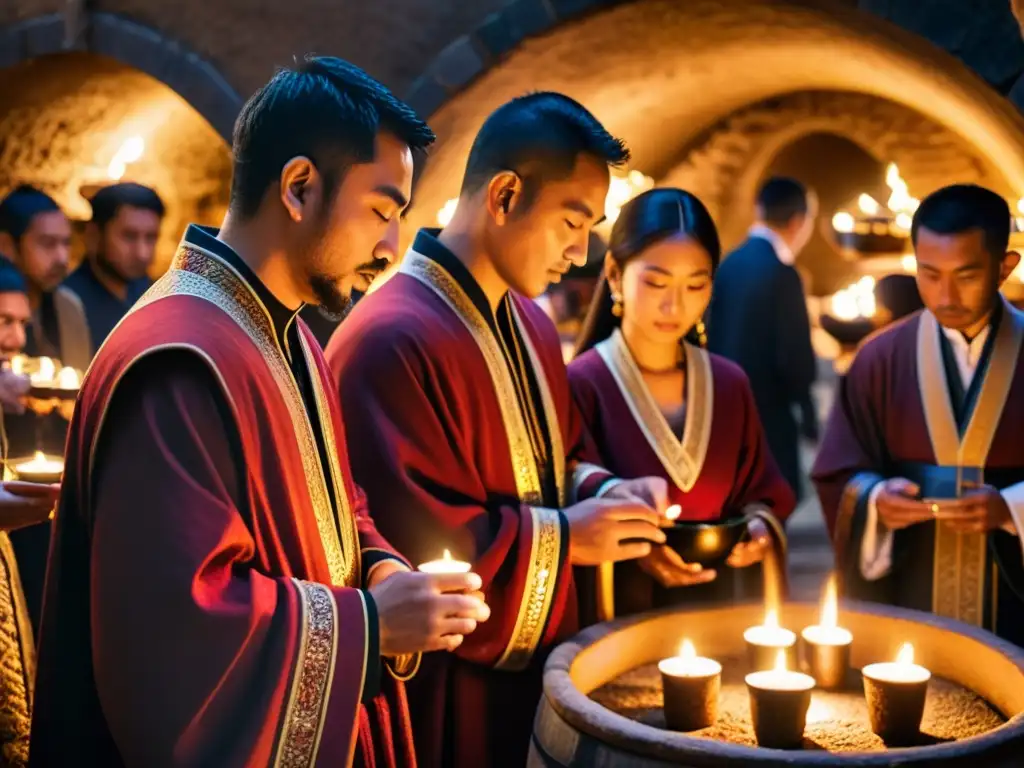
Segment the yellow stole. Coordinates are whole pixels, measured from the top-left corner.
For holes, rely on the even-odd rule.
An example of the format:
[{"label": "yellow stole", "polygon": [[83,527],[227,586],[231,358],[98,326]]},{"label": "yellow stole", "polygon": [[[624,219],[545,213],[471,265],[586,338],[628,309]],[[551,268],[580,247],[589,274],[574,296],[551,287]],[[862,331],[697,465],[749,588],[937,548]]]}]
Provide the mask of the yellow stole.
[{"label": "yellow stole", "polygon": [[[918,386],[930,440],[937,465],[959,467],[984,467],[1016,370],[1024,334],[1024,316],[1004,300],[1003,315],[997,331],[989,362],[973,413],[961,440],[950,400],[948,383],[941,353],[940,328],[935,316],[926,310],[921,315],[918,328],[916,352]],[[936,614],[979,626],[983,624],[987,545],[987,534],[960,534],[939,523],[935,527],[932,609]]]}]

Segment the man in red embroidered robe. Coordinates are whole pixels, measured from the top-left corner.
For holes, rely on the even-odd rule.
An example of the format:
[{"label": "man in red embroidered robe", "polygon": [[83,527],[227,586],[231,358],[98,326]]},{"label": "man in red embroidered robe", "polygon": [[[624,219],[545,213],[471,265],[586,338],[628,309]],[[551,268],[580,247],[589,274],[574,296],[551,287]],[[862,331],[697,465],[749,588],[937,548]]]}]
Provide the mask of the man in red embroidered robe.
[{"label": "man in red embroidered robe", "polygon": [[629,153],[581,105],[559,94],[539,93],[510,102],[489,117],[473,144],[457,211],[444,232],[420,231],[398,274],[361,302],[328,344],[328,360],[340,388],[349,443],[361,447],[353,459],[354,476],[382,505],[374,510],[378,527],[413,561],[433,559],[446,548],[472,564],[481,577],[493,617],[453,654],[430,654],[409,690],[418,757],[424,766],[524,765],[547,651],[577,630],[577,600],[571,566],[642,557],[664,539],[658,525],[668,487],[663,479],[620,482],[587,459],[582,421],[573,406],[556,329],[533,300],[575,264],[585,263],[590,231],[603,215],[611,165],[625,162]]},{"label": "man in red embroidered robe", "polygon": [[940,190],[922,202],[913,221],[918,287],[926,308],[873,337],[859,352],[841,384],[812,474],[834,537],[837,559],[850,596],[928,611],[990,629],[1018,644],[1024,644],[1024,573],[1020,538],[1024,528],[1024,445],[1019,436],[1024,419],[1024,317],[1000,296],[999,289],[1021,258],[1008,250],[1011,211],[996,192],[961,184]]},{"label": "man in red embroidered robe", "polygon": [[337,59],[317,58],[280,73],[245,105],[236,125],[231,205],[221,232],[190,226],[167,274],[140,300],[104,344],[85,379],[69,437],[65,480],[50,557],[30,758],[31,765],[178,766],[413,766],[406,701],[398,677],[411,671],[412,653],[455,647],[487,610],[472,592],[481,584],[475,574],[441,577],[415,573],[375,530],[366,512],[364,497],[349,477],[342,422],[322,355],[297,313],[305,301],[342,311],[352,287],[363,289],[396,248],[398,217],[411,195],[412,151],[430,144],[432,133],[414,113],[361,71]]}]

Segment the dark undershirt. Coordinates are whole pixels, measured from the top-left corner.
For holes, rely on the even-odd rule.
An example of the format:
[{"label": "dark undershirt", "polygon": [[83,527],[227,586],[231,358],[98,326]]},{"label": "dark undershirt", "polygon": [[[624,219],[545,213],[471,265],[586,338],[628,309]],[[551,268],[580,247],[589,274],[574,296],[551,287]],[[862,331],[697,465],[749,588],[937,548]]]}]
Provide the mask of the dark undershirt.
[{"label": "dark undershirt", "polygon": [[[415,251],[439,264],[459,285],[483,317],[497,338],[515,386],[519,408],[530,435],[535,459],[542,470],[542,493],[546,504],[557,507],[559,503],[553,468],[551,438],[548,433],[536,372],[532,370],[520,332],[513,320],[510,307],[511,297],[506,293],[500,302],[496,312],[492,311],[486,295],[463,263],[437,239],[439,229],[422,229],[417,233],[413,247]],[[522,358],[518,357],[516,350],[521,350]],[[536,414],[537,419],[531,418],[531,413]]]}]

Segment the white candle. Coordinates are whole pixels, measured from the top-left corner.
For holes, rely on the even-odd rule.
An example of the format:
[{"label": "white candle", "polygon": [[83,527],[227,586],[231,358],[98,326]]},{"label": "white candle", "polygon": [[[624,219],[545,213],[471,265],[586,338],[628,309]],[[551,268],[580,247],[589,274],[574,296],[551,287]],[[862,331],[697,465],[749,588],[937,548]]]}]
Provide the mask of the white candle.
[{"label": "white candle", "polygon": [[802,632],[802,636],[807,642],[819,645],[841,646],[852,644],[852,633],[846,629],[838,626],[838,604],[836,583],[834,575],[827,582],[825,595],[823,600],[819,624],[806,627]]},{"label": "white candle", "polygon": [[865,676],[875,680],[897,683],[914,683],[918,684],[927,682],[932,675],[928,669],[914,662],[914,649],[910,643],[904,643],[899,652],[895,662],[884,662],[871,664],[864,667],[862,671]]},{"label": "white candle", "polygon": [[721,664],[713,659],[697,656],[692,642],[688,639],[683,641],[679,655],[661,660],[658,665],[659,671],[666,675],[674,677],[704,677],[721,673],[722,669]]},{"label": "white candle", "polygon": [[465,573],[469,572],[471,568],[471,564],[467,562],[452,559],[451,555],[449,550],[445,549],[442,559],[426,562],[419,565],[417,569],[421,572],[436,574],[453,573]]},{"label": "white candle", "polygon": [[749,686],[760,690],[779,691],[805,691],[813,689],[816,681],[811,676],[798,672],[788,670],[786,666],[786,653],[781,649],[778,653],[774,669],[754,672],[747,674],[745,680]]},{"label": "white candle", "polygon": [[764,646],[784,648],[794,645],[796,641],[795,633],[779,626],[776,609],[769,609],[766,614],[764,625],[747,628],[744,633],[744,638],[749,644]]},{"label": "white candle", "polygon": [[71,390],[79,389],[80,383],[80,377],[78,371],[70,367],[63,367],[57,376],[56,383],[57,388]]},{"label": "white candle", "polygon": [[42,451],[37,451],[32,459],[15,465],[14,470],[18,478],[26,480],[38,479],[42,482],[48,479],[59,479],[64,469],[64,460],[45,456]]}]

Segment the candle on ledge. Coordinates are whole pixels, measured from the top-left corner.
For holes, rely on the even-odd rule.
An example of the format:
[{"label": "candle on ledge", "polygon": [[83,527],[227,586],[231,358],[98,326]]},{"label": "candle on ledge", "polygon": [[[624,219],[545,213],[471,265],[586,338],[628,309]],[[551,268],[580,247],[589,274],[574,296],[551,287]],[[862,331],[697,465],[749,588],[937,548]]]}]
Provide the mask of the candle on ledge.
[{"label": "candle on ledge", "polygon": [[426,562],[419,565],[417,569],[421,572],[434,574],[457,573],[468,573],[471,568],[471,564],[467,562],[452,559],[451,555],[449,550],[445,549],[441,559]]},{"label": "candle on ledge", "polygon": [[36,451],[33,459],[17,463],[12,467],[18,480],[48,484],[59,483],[64,469],[64,461],[57,457],[48,457],[41,451]]},{"label": "candle on ledge", "polygon": [[833,575],[827,582],[819,623],[805,628],[801,634],[804,646],[809,674],[816,679],[817,686],[828,689],[841,688],[845,682],[849,667],[852,633],[838,625],[838,602],[835,576]]},{"label": "candle on ledge", "polygon": [[777,650],[774,669],[749,673],[745,678],[750,700],[751,715],[756,738],[759,745],[768,748],[784,749],[798,747],[802,744],[803,736],[815,681],[809,675],[787,670],[785,650]]},{"label": "candle on ledge", "polygon": [[864,688],[872,730],[886,742],[895,744],[913,741],[919,733],[931,673],[928,669],[914,662],[914,649],[910,643],[903,643],[895,662],[876,663],[865,666],[862,671]]},{"label": "candle on ledge", "polygon": [[720,663],[712,659],[697,656],[692,642],[686,638],[682,644],[679,655],[664,659],[658,664],[663,686],[663,707],[667,728],[677,731],[693,731],[712,726],[717,720],[722,668]]},{"label": "candle on ledge", "polygon": [[765,621],[763,625],[748,628],[744,633],[750,667],[754,671],[770,670],[775,665],[779,651],[783,651],[789,666],[795,666],[795,650],[796,636],[792,631],[779,626],[776,608],[766,610]]}]

